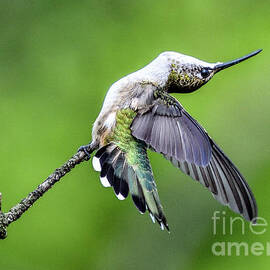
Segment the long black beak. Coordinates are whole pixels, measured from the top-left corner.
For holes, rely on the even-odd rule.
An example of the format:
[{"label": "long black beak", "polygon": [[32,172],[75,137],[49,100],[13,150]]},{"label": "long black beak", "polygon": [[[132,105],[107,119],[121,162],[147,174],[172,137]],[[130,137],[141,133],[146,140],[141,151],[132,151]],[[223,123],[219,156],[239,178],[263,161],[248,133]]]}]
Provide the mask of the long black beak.
[{"label": "long black beak", "polygon": [[247,59],[256,55],[262,51],[262,49],[258,49],[260,50],[257,50],[247,55],[242,57],[235,60],[233,60],[228,62],[217,64],[213,69],[216,71],[214,72],[218,72],[229,67],[239,63]]}]

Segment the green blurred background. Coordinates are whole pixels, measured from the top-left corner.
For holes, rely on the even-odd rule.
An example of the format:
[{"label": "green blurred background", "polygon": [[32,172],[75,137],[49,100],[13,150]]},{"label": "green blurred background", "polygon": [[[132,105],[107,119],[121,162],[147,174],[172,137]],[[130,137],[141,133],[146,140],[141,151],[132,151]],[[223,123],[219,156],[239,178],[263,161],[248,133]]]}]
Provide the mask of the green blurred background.
[{"label": "green blurred background", "polygon": [[[230,60],[260,48],[265,49],[261,54],[239,65],[220,73],[206,86],[199,91],[188,95],[175,95],[185,107],[208,131],[235,163],[246,177],[257,199],[259,215],[270,222],[269,176],[270,172],[269,163],[270,106],[269,83],[270,36],[269,1],[242,0],[238,1],[153,1],[92,0],[88,1],[36,1],[10,0],[0,2],[0,115],[1,119],[0,190],[3,194],[3,207],[6,211],[28,193],[74,153],[78,147],[90,141],[91,127],[101,108],[104,95],[112,83],[127,74],[141,68],[163,51],[170,50],[181,52],[211,62]],[[157,225],[153,225],[148,215],[140,215],[129,198],[125,201],[118,201],[111,190],[102,187],[97,173],[93,171],[90,162],[83,163],[65,177],[19,220],[8,228],[9,237],[0,243],[0,269],[28,269],[208,269],[236,269],[255,267],[268,270],[269,256],[226,256],[220,257],[212,255],[211,246],[218,241],[229,241],[266,244],[270,239],[270,229],[260,236],[249,232],[247,222],[245,235],[241,234],[241,226],[235,225],[233,235],[221,233],[222,224],[218,222],[218,235],[213,235],[212,215],[214,211],[226,211],[226,220],[237,215],[217,203],[207,190],[188,178],[160,156],[154,153],[149,153],[160,195],[171,229],[171,234],[161,231]]]}]

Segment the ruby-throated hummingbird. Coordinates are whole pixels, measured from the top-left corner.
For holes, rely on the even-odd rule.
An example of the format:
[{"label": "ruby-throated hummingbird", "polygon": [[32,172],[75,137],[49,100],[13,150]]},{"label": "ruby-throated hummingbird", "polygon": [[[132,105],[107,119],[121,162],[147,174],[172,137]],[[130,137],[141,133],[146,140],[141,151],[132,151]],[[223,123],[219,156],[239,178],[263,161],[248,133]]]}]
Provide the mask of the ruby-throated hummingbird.
[{"label": "ruby-throated hummingbird", "polygon": [[209,189],[214,197],[221,203],[228,206],[234,211],[250,221],[255,222],[257,215],[257,208],[255,199],[246,181],[235,166],[209,136],[199,123],[190,116],[181,105],[170,93],[187,93],[195,91],[208,82],[218,72],[243,61],[259,53],[262,50],[257,50],[241,58],[228,62],[207,63],[198,59],[175,52],[163,52],[147,66],[121,79],[113,84],[107,93],[100,113],[94,124],[92,132],[92,141],[89,145],[83,146],[78,150],[85,151],[88,156],[95,150],[97,151],[92,161],[94,169],[100,172],[100,179],[103,186],[108,187],[112,186],[117,197],[121,200],[125,199],[130,193],[135,204],[141,213],[148,211],[153,221],[157,221],[163,230],[165,226],[169,230],[168,226],[159,197],[147,153],[148,148],[156,152],[160,153],[174,165]]}]

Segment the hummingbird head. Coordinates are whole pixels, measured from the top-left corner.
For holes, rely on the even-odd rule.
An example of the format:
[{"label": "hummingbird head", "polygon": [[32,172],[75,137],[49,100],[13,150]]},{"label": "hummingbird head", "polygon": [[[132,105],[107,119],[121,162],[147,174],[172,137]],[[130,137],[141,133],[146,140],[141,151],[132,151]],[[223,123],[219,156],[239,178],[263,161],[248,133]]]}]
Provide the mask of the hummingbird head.
[{"label": "hummingbird head", "polygon": [[162,53],[159,57],[163,59],[163,63],[169,64],[169,74],[168,79],[164,88],[169,92],[187,93],[192,92],[196,90],[209,81],[216,73],[220,71],[243,61],[259,53],[262,50],[257,50],[247,55],[232,61],[226,62],[208,63],[190,56],[185,55],[175,52],[166,52]]}]

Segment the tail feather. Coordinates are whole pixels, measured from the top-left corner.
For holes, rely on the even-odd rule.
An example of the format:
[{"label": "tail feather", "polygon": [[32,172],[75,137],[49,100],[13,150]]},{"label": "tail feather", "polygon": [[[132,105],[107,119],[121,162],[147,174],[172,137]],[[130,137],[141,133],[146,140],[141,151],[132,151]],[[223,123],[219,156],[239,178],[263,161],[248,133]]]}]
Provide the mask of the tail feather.
[{"label": "tail feather", "polygon": [[118,199],[119,199],[127,197],[129,192],[128,179],[126,176],[127,174],[126,169],[127,171],[127,165],[124,156],[125,155],[121,152],[115,164],[114,163],[115,175],[119,183],[119,187],[118,190],[116,190],[114,185],[114,189],[116,194],[120,194],[120,198],[117,195]]},{"label": "tail feather", "polygon": [[146,155],[146,150],[142,149],[138,149],[138,154],[143,162],[134,163],[134,164],[129,163],[125,153],[117,146],[115,144],[111,143],[99,149],[93,158],[92,162],[95,170],[100,172],[100,179],[102,184],[106,187],[112,186],[118,199],[122,200],[126,198],[130,192],[133,201],[135,205],[142,214],[148,211],[153,222],[157,221],[162,230],[165,226],[169,232],[169,229],[157,191],[149,161]]},{"label": "tail feather", "polygon": [[145,213],[146,209],[146,205],[144,196],[142,188],[138,180],[137,176],[135,172],[131,166],[128,166],[128,182],[130,193],[132,194],[132,198],[134,203],[138,209],[141,213]]},{"label": "tail feather", "polygon": [[139,182],[141,187],[142,187],[144,197],[146,202],[146,206],[149,212],[151,218],[153,221],[153,217],[158,223],[163,231],[164,227],[169,231],[169,229],[167,221],[165,216],[163,212],[163,210],[158,194],[155,182],[153,176],[152,171],[139,171],[137,172],[138,182]]}]

